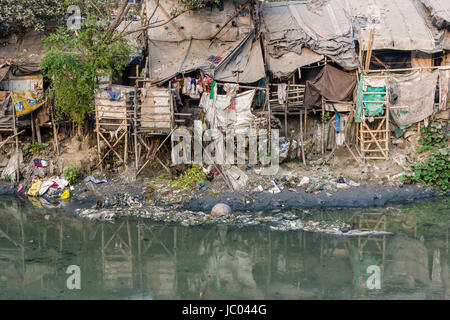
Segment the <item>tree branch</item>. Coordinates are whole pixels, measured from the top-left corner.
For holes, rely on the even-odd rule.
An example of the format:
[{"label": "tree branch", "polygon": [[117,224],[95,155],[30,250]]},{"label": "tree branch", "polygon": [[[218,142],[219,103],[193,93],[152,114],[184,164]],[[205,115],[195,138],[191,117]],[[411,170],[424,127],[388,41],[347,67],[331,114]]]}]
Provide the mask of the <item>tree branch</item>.
[{"label": "tree branch", "polygon": [[194,8],[188,9],[177,14],[173,16],[169,19],[165,21],[158,24],[156,23],[149,23],[146,25],[142,27],[135,30],[129,31],[125,33],[123,33],[121,37],[125,37],[131,34],[147,30],[153,28],[155,28],[160,27],[169,23],[173,20],[185,13],[191,11],[203,8],[201,7],[196,7]]},{"label": "tree branch", "polygon": [[121,22],[123,18],[127,14],[131,7],[131,5],[125,0],[123,0],[121,7],[120,7],[116,16],[114,20],[109,26],[107,30],[108,35],[112,35],[115,30]]}]

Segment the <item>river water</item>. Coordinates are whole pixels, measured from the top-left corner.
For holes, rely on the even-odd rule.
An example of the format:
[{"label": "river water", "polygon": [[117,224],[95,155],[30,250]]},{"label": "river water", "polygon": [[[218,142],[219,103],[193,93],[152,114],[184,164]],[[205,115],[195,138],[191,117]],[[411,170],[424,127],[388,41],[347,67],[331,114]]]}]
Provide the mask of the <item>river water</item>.
[{"label": "river water", "polygon": [[[94,222],[74,217],[74,204],[68,203],[65,208],[45,209],[24,199],[0,198],[0,299],[413,299],[449,299],[449,198],[402,205],[368,209],[308,210],[299,212],[303,219],[351,222],[354,228],[395,232],[392,236],[346,238],[307,232],[281,232],[262,227],[239,227],[223,225],[211,225],[196,227],[185,227],[178,225],[164,225],[132,218],[109,222]],[[79,274],[81,289],[69,289],[67,283],[69,277],[69,286]],[[67,273],[69,266],[79,266],[79,271]]]}]

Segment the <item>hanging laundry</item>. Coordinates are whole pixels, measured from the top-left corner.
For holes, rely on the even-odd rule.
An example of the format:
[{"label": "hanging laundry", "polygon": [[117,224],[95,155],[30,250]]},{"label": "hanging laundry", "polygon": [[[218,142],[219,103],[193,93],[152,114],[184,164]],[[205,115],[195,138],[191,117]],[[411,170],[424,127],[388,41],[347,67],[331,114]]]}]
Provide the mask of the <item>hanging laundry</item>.
[{"label": "hanging laundry", "polygon": [[212,55],[208,57],[208,60],[209,62],[217,64],[218,63],[222,60],[222,57],[218,56],[214,56]]},{"label": "hanging laundry", "polygon": [[278,99],[279,104],[284,104],[286,100],[286,92],[287,84],[283,83],[278,85],[277,91]]},{"label": "hanging laundry", "polygon": [[239,89],[239,84],[236,84],[228,83],[224,85],[224,91],[226,92],[226,96],[231,98],[230,100],[230,104],[228,108],[228,113],[229,113],[236,110],[235,105],[235,97]]},{"label": "hanging laundry", "polygon": [[204,89],[203,87],[203,83],[202,79],[198,79],[200,80],[197,80],[197,90],[199,94],[203,93]]},{"label": "hanging laundry", "polygon": [[119,101],[121,98],[121,92],[119,91],[113,91],[109,90],[107,91],[108,93],[110,102],[111,101]]},{"label": "hanging laundry", "polygon": [[199,87],[197,83],[197,79],[193,79],[195,78],[191,79],[191,88],[189,96],[194,99],[200,99],[200,95],[198,91],[198,87]]},{"label": "hanging laundry", "polygon": [[205,86],[207,92],[211,91],[210,90],[210,85],[214,80],[211,78],[207,76],[205,76],[203,80],[203,82]]},{"label": "hanging laundry", "polygon": [[188,84],[190,80],[188,79],[190,78],[185,78],[183,79],[183,83],[182,94],[183,94],[187,95],[188,93]]},{"label": "hanging laundry", "polygon": [[210,92],[210,99],[213,99],[214,97],[214,89],[216,85],[216,82],[214,81],[213,80],[210,84],[211,91]]},{"label": "hanging laundry", "polygon": [[191,89],[192,84],[191,82],[191,78],[189,77],[185,78],[187,79],[187,93],[189,93]]},{"label": "hanging laundry", "polygon": [[336,124],[336,133],[340,133],[340,116],[338,112],[335,112]]}]

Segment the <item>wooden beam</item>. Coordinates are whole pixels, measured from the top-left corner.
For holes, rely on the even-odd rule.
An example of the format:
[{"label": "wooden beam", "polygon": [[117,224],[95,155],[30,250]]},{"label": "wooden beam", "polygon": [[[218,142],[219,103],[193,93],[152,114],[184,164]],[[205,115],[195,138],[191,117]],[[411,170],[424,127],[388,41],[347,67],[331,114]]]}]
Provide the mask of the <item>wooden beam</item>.
[{"label": "wooden beam", "polygon": [[24,130],[20,131],[20,132],[8,137],[2,142],[0,144],[0,149],[7,143],[8,143],[9,140],[15,138],[16,136],[21,134],[25,132],[25,130]]}]

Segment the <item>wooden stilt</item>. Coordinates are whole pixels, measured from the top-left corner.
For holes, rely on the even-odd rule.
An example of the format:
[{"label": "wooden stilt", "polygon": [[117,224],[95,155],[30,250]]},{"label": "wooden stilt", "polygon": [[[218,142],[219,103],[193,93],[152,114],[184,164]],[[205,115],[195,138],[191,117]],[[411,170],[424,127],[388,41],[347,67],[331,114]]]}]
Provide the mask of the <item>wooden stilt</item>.
[{"label": "wooden stilt", "polygon": [[300,111],[299,119],[300,125],[299,132],[300,130],[300,141],[301,145],[302,161],[303,163],[306,167],[306,156],[304,146],[303,132],[302,123],[302,111]]},{"label": "wooden stilt", "polygon": [[38,143],[40,143],[41,145],[42,141],[40,129],[39,120],[40,119],[36,118],[34,120],[36,135]]},{"label": "wooden stilt", "polygon": [[34,144],[36,140],[35,132],[35,128],[33,112],[31,112],[30,116],[30,120],[32,135],[32,143]]},{"label": "wooden stilt", "polygon": [[20,178],[20,170],[19,159],[20,161],[19,152],[19,141],[17,127],[17,119],[15,107],[13,107],[13,127],[15,138],[15,142],[16,162],[16,182],[19,182]]}]

